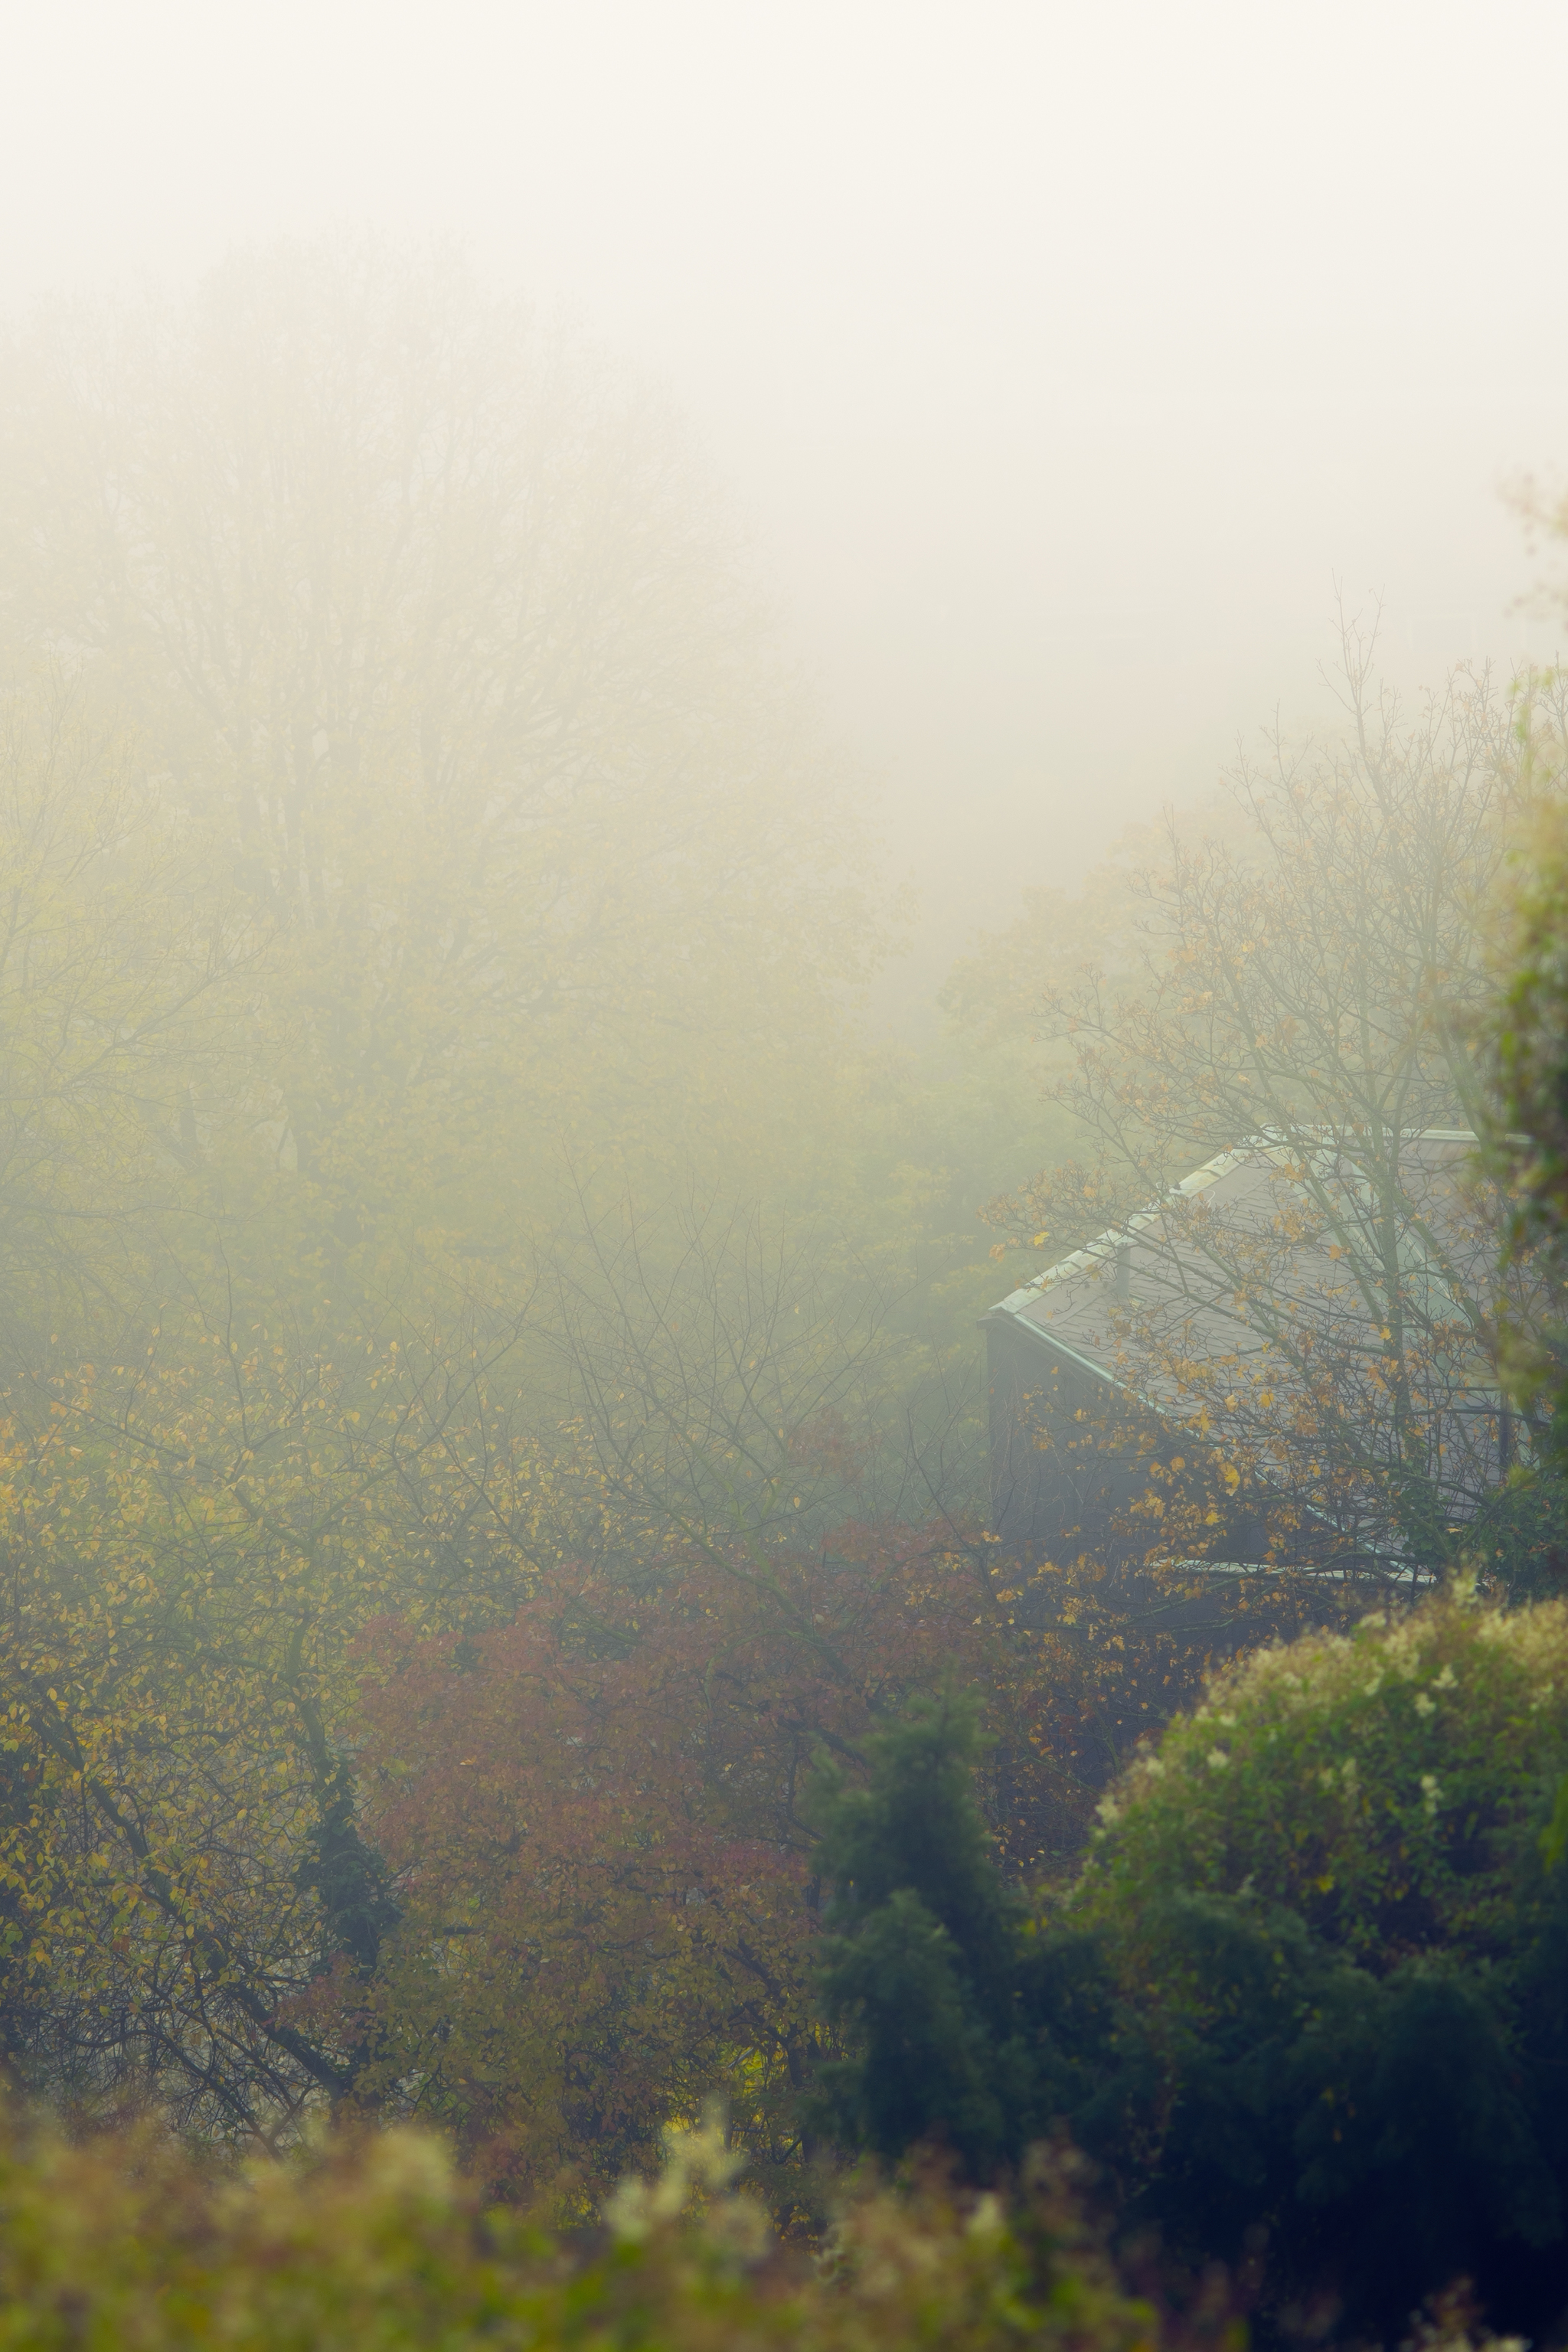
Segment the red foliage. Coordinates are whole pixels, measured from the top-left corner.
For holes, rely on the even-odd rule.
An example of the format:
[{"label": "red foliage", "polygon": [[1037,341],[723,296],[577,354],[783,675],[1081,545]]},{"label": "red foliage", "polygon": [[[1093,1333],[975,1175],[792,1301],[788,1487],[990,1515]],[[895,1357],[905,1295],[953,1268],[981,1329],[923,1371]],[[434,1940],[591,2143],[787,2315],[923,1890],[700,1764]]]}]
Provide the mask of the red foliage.
[{"label": "red foliage", "polygon": [[406,1923],[379,1992],[381,2048],[367,2079],[448,2117],[470,2141],[506,2142],[511,2169],[533,2175],[572,2160],[613,2173],[647,2149],[661,2121],[723,2088],[752,2140],[782,2158],[795,2143],[787,2112],[814,2052],[808,1950],[816,1918],[807,1785],[816,1754],[854,1764],[867,1731],[912,1693],[952,1678],[991,1697],[1010,1845],[1039,1846],[1039,1801],[1079,1813],[1082,1797],[1052,1764],[1049,1719],[1081,1681],[1067,1651],[1013,1633],[978,1558],[926,1530],[849,1526],[816,1553],[771,1559],[670,1558],[655,1579],[617,1584],[600,1569],[563,1570],[542,1584],[509,1626],[464,1643],[383,1622],[363,1644],[363,1776],[370,1833],[399,1873]]}]

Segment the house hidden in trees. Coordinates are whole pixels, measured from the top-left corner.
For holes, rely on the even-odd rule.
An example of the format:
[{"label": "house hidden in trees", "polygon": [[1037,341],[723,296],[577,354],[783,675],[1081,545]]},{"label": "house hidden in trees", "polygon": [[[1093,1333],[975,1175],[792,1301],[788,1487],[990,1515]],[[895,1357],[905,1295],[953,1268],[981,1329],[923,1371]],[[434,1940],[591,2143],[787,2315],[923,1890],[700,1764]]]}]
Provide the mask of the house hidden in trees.
[{"label": "house hidden in trees", "polygon": [[[1354,1368],[1373,1366],[1380,1352],[1374,1305],[1390,1289],[1445,1368],[1437,1393],[1428,1392],[1425,1441],[1447,1524],[1473,1514],[1479,1491],[1506,1473],[1512,1437],[1509,1409],[1466,1302],[1492,1298],[1493,1243],[1462,1181],[1477,1140],[1468,1129],[1427,1129],[1390,1138],[1375,1162],[1361,1138],[1257,1139],[1205,1162],[1160,1200],[1013,1291],[985,1316],[990,1408],[991,1528],[1012,1558],[1032,1566],[1090,1557],[1115,1567],[1150,1557],[1157,1528],[1132,1509],[1149,1487],[1151,1452],[1170,1461],[1193,1427],[1194,1392],[1170,1371],[1173,1361],[1227,1368],[1218,1386],[1244,1389],[1306,1335]],[[1364,1525],[1359,1538],[1310,1511],[1302,1559],[1415,1574],[1399,1536]],[[1234,1569],[1269,1562],[1268,1514],[1242,1492],[1200,1549],[1205,1565]]]}]

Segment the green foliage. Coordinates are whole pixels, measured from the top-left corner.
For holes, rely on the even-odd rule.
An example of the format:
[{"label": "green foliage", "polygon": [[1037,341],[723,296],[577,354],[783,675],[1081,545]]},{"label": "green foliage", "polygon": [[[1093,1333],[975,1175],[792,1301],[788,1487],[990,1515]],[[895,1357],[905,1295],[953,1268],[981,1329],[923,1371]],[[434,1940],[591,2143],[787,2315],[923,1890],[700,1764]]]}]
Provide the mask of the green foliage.
[{"label": "green foliage", "polygon": [[1568,2289],[1568,2128],[1555,2088],[1568,2056],[1568,1885],[1548,1825],[1568,1816],[1568,1607],[1557,1602],[1506,1615],[1460,1593],[1259,1654],[1220,1680],[1103,1801],[1101,1831],[1078,1883],[1032,1925],[1004,1890],[972,1795],[974,1720],[961,1706],[925,1709],[880,1739],[866,1789],[835,1788],[825,1806],[822,1859],[836,1884],[823,1999],[857,2043],[855,2058],[827,2072],[823,2105],[846,2141],[896,2155],[921,2138],[944,2138],[982,2179],[1060,2124],[1105,2168],[1130,2231],[1155,2225],[1186,2259],[1239,2261],[1267,2233],[1266,2309],[1330,2309],[1363,2333],[1396,2330],[1419,2301],[1468,2271],[1500,2320],[1538,2327]]},{"label": "green foliage", "polygon": [[1479,1972],[1408,1961],[1384,1979],[1325,1949],[1294,1913],[1226,1897],[1178,1895],[1155,1906],[1149,1923],[1182,1992],[1135,1994],[1121,1984],[1112,2111],[1079,2118],[1081,2136],[1116,2168],[1129,2227],[1154,2223],[1183,2248],[1236,2261],[1259,2229],[1268,2235],[1270,2305],[1331,2296],[1360,2327],[1394,2329],[1415,2302],[1459,2274],[1479,2273],[1510,2325],[1542,2315],[1515,2302],[1521,2267],[1546,2259],[1551,2279],[1562,2281],[1560,2185],[1541,2132],[1519,2090],[1519,2057],[1498,1992]]},{"label": "green foliage", "polygon": [[973,2177],[984,2178],[1017,2158],[1082,2093],[1076,2068],[1061,2055],[1053,2030],[1072,2009],[1079,2037],[1098,2021],[1094,2000],[1082,1999],[1085,1956],[1069,1937],[1045,1951],[1026,1936],[1026,1910],[1005,1887],[973,1787],[979,1744],[977,1707],[950,1696],[912,1707],[907,1718],[869,1741],[870,1778],[861,1789],[826,1774],[817,1813],[822,1834],[816,1863],[833,1885],[819,1977],[825,2013],[849,2032],[857,2052],[822,2069],[817,2115],[845,2143],[891,2157],[917,2141],[941,2140]]},{"label": "green foliage", "polygon": [[1144,1754],[1102,1807],[1103,1828],[1065,1916],[1100,1932],[1115,1987],[1114,2063],[1095,2113],[1079,2118],[1084,2138],[1118,2168],[1130,2210],[1212,2254],[1239,2253],[1252,2228],[1268,2230],[1274,2299],[1331,2293],[1359,2325],[1393,2328],[1419,2296],[1469,2271],[1509,2324],[1534,2325],[1568,2282],[1563,2231],[1568,2142],[1553,2084],[1568,2046],[1568,1888],[1542,1847],[1568,1759],[1568,1612],[1557,1602],[1509,1614],[1480,1606],[1463,1590],[1404,1614],[1371,1616],[1350,1636],[1318,1635],[1258,1654],[1215,1685],[1206,1702]]},{"label": "green foliage", "polygon": [[977,1736],[974,1710],[950,1699],[921,1710],[873,1742],[870,1783],[863,1790],[832,1782],[821,1812],[820,1867],[835,1885],[821,1974],[824,2004],[830,2020],[853,2019],[863,2053],[826,2073],[827,2110],[844,2138],[889,2155],[941,2131],[970,2166],[993,2166],[1012,2137],[995,2041],[1005,2029],[1015,1922],[1007,1915],[970,1779]]},{"label": "green foliage", "polygon": [[1075,1904],[1134,1949],[1145,1906],[1179,1891],[1242,1896],[1289,1907],[1326,1944],[1382,1972],[1410,1957],[1441,1950],[1458,1959],[1497,1958],[1516,1948],[1549,1893],[1534,1843],[1552,1790],[1568,1762],[1568,1613],[1555,1603],[1508,1613],[1468,1601],[1460,1593],[1412,1611],[1370,1615],[1352,1635],[1319,1634],[1253,1655],[1142,1758],[1101,1807],[1104,1826]]},{"label": "green foliage", "polygon": [[1560,1468],[1568,1461],[1568,1334],[1560,1311],[1562,1276],[1568,1263],[1568,823],[1559,799],[1563,774],[1561,679],[1541,681],[1541,694],[1553,694],[1560,716],[1556,732],[1528,729],[1522,740],[1528,769],[1542,792],[1534,828],[1506,906],[1499,986],[1481,1034],[1489,1075],[1489,1156],[1509,1192],[1510,1253],[1516,1264],[1532,1265],[1545,1279],[1559,1311],[1507,1335],[1506,1361],[1514,1392],[1532,1423],[1543,1423],[1546,1450]]},{"label": "green foliage", "polygon": [[0,2344],[20,2352],[70,2344],[94,2352],[327,2351],[329,2347],[577,2347],[587,2352],[742,2352],[805,2345],[828,2352],[930,2346],[933,2351],[1159,2352],[1160,2346],[1236,2345],[1239,2334],[1220,2294],[1177,2316],[1132,2289],[1086,2223],[1061,2167],[1044,2174],[1009,2212],[992,2200],[956,2200],[935,2183],[908,2200],[864,2194],[844,2210],[824,2262],[774,2242],[761,2207],[737,2187],[721,2131],[711,2125],[672,2137],[662,2179],[625,2183],[607,2209],[608,2227],[559,2231],[514,2210],[485,2207],[435,2140],[405,2131],[340,2147],[291,2167],[262,2166],[228,2178],[204,2176],[157,2139],[104,2140],[78,2148],[10,2134],[0,2158]]}]

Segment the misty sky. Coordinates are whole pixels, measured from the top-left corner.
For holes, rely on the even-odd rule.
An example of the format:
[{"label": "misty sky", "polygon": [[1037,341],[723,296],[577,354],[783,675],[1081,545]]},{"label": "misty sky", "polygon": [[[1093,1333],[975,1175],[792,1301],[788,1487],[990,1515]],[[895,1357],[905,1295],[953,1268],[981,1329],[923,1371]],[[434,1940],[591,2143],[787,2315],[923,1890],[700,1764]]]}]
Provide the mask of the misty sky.
[{"label": "misty sky", "polygon": [[1130,816],[1202,793],[1237,736],[1272,711],[1317,716],[1336,577],[1353,601],[1382,591],[1390,657],[1403,679],[1436,676],[1454,656],[1552,651],[1552,629],[1511,609],[1533,573],[1500,488],[1519,472],[1568,467],[1568,328],[1561,277],[1568,5],[1050,5],[577,0],[503,5],[142,0],[136,8],[55,1],[9,16],[1,297],[195,271],[237,237],[359,225],[466,235],[488,275],[556,301],[665,383],[697,420],[754,532],[761,564],[856,747],[887,782],[889,830],[928,887],[939,961],[1026,881],[1070,880]]}]

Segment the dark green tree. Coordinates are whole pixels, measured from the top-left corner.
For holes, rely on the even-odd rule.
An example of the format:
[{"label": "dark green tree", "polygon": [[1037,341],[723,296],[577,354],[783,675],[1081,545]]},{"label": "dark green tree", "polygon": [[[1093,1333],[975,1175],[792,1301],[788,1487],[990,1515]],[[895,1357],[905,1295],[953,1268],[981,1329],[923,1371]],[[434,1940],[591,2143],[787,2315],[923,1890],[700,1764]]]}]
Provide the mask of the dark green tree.
[{"label": "dark green tree", "polygon": [[1561,2087],[1568,2057],[1568,1874],[1551,1831],[1556,1792],[1568,1776],[1568,1606],[1483,1607],[1468,1584],[1415,1610],[1372,1614],[1350,1635],[1314,1635],[1241,1662],[1134,1764],[1102,1808],[1104,1824],[1065,1913],[1100,1929],[1116,2008],[1108,2065],[1072,2128],[1113,2180],[1127,2227],[1152,2226],[1188,2260],[1233,2262],[1267,2242],[1263,2319],[1314,2311],[1360,2339],[1396,2341],[1423,2299],[1468,2276],[1495,2327],[1541,2336],[1568,2302],[1568,2129]]},{"label": "dark green tree", "polygon": [[1082,2101],[1106,2018],[1089,1937],[1037,1938],[1025,1903],[1004,1884],[973,1783],[980,1740],[975,1702],[951,1695],[916,1706],[871,1741],[868,1781],[852,1787],[839,1771],[825,1771],[817,1800],[821,1870],[831,1886],[820,1981],[823,2010],[853,2044],[853,2054],[824,2068],[816,2096],[816,2119],[841,2143],[894,2158],[920,2141],[943,2144],[973,2179],[994,2175]]},{"label": "dark green tree", "polygon": [[823,2073],[816,2118],[841,2145],[895,2158],[922,2142],[946,2146],[972,2180],[1015,2168],[1030,2144],[1063,2128],[1094,2162],[1121,2231],[1157,2237],[1184,2264],[1242,2263],[1266,2247],[1258,2326],[1270,2341],[1293,2311],[1368,2341],[1395,2341],[1424,2298],[1469,2276],[1494,2325],[1541,2333],[1568,2299],[1568,2115],[1558,2088],[1568,2067],[1568,1866],[1548,1826],[1563,1766],[1563,1604],[1508,1614],[1448,1601],[1407,1618],[1369,1620],[1352,1640],[1315,1638],[1254,1660],[1142,1759],[1107,1802],[1105,1830],[1078,1885],[1037,1918],[1002,1878],[976,1797],[976,1709],[954,1696],[917,1708],[872,1741],[863,1785],[830,1773],[818,1797],[822,1870],[831,1887],[820,1998],[850,2053]]},{"label": "dark green tree", "polygon": [[[1561,2199],[1540,2099],[1524,2078],[1510,1988],[1447,1954],[1415,1957],[1384,1976],[1347,1959],[1292,1910],[1222,1894],[1182,1893],[1166,1899],[1147,1922],[1171,1979],[1202,1988],[1197,2000],[1152,2007],[1121,1995],[1114,2057],[1097,2103],[1075,2119],[1081,2137],[1119,2186],[1123,2227],[1135,2236],[1152,2228],[1187,2261],[1240,2263],[1260,2242],[1268,2251],[1263,2333],[1287,2308],[1340,2316],[1354,2334],[1396,2341],[1415,2307],[1461,2275],[1477,2281],[1494,2323],[1536,2326],[1558,2306],[1563,2287]],[[1554,1920],[1549,1947],[1562,1972],[1562,1922]]]}]

